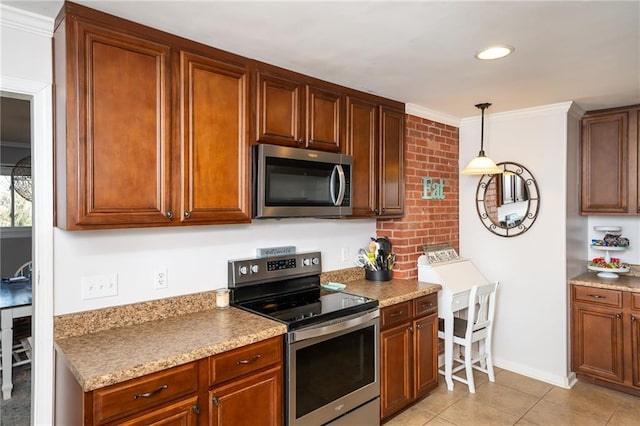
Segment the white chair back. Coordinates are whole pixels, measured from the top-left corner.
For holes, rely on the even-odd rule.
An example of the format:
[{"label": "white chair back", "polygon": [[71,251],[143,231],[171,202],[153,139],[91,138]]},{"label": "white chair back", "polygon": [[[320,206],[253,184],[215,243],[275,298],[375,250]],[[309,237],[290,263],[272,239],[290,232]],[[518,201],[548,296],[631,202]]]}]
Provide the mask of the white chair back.
[{"label": "white chair back", "polygon": [[470,292],[469,300],[466,337],[470,337],[473,333],[483,329],[491,330],[493,325],[493,321],[495,313],[495,303],[496,291],[498,286],[498,282],[494,282],[483,286],[473,286]]},{"label": "white chair back", "polygon": [[19,267],[16,271],[14,275],[15,277],[22,276],[27,277],[31,277],[32,269],[32,261],[28,261]]}]

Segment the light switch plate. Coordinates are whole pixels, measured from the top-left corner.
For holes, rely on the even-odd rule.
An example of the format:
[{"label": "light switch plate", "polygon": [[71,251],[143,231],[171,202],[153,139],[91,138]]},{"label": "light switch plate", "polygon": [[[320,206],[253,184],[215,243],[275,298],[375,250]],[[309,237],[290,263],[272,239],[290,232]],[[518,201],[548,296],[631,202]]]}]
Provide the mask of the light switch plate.
[{"label": "light switch plate", "polygon": [[82,277],[81,280],[82,300],[87,300],[106,297],[117,296],[118,290],[117,274],[108,274]]}]

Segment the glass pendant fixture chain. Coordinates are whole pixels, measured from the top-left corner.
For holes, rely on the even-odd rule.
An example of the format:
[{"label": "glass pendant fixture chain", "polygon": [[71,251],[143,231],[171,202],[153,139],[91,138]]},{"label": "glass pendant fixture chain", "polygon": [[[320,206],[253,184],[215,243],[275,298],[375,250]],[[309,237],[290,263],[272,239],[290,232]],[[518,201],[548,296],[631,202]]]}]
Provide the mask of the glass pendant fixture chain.
[{"label": "glass pendant fixture chain", "polygon": [[494,161],[485,155],[483,144],[484,136],[484,112],[492,103],[481,103],[474,105],[482,111],[481,119],[481,143],[480,150],[477,157],[471,160],[467,166],[461,171],[461,174],[468,175],[475,175],[498,174],[502,173],[502,169],[497,166]]}]

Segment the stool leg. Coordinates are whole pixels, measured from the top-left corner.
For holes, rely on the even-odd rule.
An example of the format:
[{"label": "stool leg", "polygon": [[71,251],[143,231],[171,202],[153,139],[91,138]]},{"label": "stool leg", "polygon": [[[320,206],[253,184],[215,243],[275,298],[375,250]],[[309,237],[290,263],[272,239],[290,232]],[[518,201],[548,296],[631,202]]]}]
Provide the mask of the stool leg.
[{"label": "stool leg", "polygon": [[475,393],[475,388],[473,372],[472,363],[473,360],[472,355],[472,348],[470,343],[465,346],[465,357],[464,361],[467,378],[466,378],[470,394],[471,393]]}]

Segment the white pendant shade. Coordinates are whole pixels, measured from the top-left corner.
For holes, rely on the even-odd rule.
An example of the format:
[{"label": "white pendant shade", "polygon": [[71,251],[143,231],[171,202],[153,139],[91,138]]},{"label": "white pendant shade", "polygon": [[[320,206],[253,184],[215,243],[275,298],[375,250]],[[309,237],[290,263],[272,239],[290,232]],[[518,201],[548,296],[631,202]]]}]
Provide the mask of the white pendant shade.
[{"label": "white pendant shade", "polygon": [[498,167],[495,162],[488,157],[480,155],[475,158],[471,160],[468,164],[461,172],[461,174],[466,175],[481,175],[500,174],[504,171]]}]

